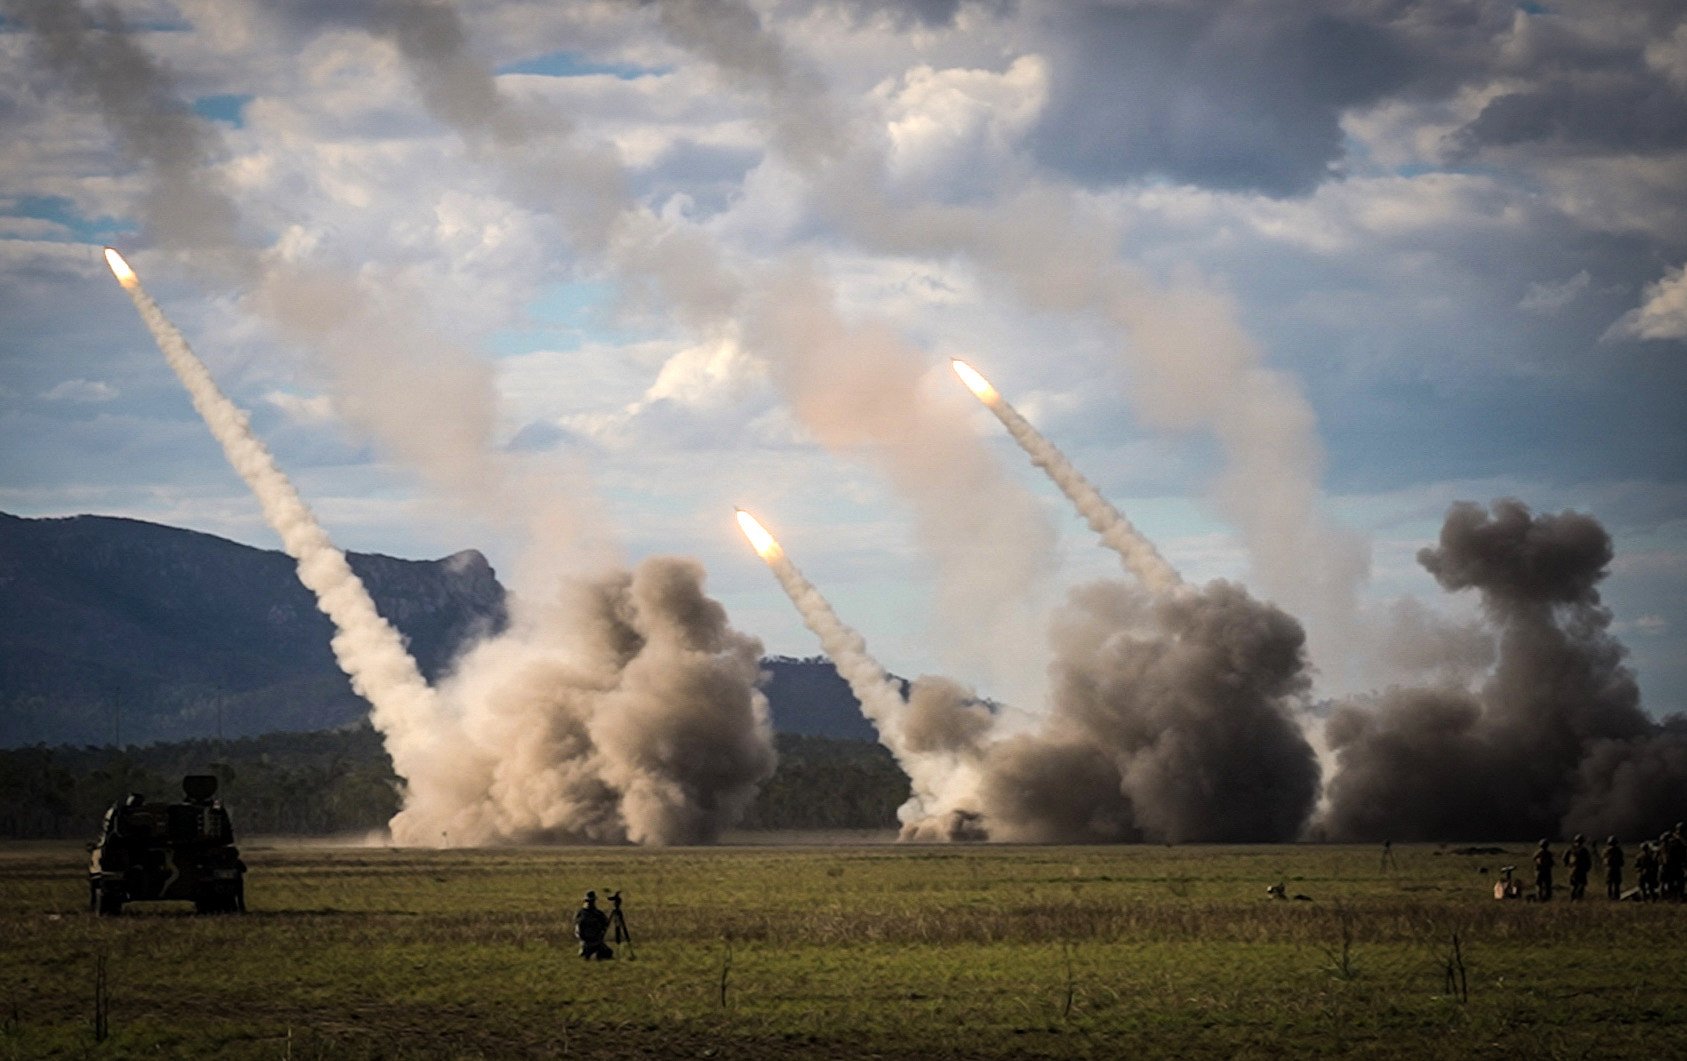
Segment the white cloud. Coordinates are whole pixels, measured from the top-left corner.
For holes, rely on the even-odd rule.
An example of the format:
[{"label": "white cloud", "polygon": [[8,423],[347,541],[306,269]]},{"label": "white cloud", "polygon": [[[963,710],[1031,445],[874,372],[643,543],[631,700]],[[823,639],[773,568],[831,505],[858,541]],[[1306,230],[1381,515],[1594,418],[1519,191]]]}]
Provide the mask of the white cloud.
[{"label": "white cloud", "polygon": [[86,403],[99,403],[112,401],[120,395],[118,389],[104,381],[81,379],[72,379],[59,383],[41,395],[44,400]]},{"label": "white cloud", "polygon": [[1652,340],[1672,340],[1687,339],[1687,265],[1666,273],[1664,277],[1646,288],[1641,305],[1626,314],[1611,326],[1607,334],[1609,338],[1632,338]]},{"label": "white cloud", "polygon": [[302,425],[320,425],[333,422],[337,418],[332,399],[326,395],[304,397],[281,391],[271,391],[262,396],[265,402],[283,413],[289,420]]},{"label": "white cloud", "polygon": [[1016,145],[1032,125],[1047,100],[1047,65],[1040,56],[1020,56],[1002,73],[977,69],[936,69],[921,65],[882,85],[874,93],[882,108],[889,144],[888,165],[894,182],[918,186],[929,194],[951,196],[958,192],[976,194],[994,185],[1010,162]]}]

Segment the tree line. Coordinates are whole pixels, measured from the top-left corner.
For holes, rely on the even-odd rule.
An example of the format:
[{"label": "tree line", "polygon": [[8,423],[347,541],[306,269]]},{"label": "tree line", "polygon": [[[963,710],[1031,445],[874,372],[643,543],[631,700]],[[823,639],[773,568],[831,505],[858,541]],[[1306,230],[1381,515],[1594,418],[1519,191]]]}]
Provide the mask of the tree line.
[{"label": "tree line", "polygon": [[[152,800],[173,801],[181,797],[181,777],[204,772],[219,777],[219,799],[229,808],[239,835],[323,836],[382,831],[399,806],[399,783],[379,736],[366,724],[341,730],[273,734],[223,741],[208,739],[125,747],[34,747],[0,749],[0,837],[11,839],[94,837],[105,810],[119,798],[136,791]],[[779,769],[763,787],[740,826],[749,829],[874,829],[895,827],[895,810],[909,795],[908,783],[885,749],[873,743],[779,734]]]}]

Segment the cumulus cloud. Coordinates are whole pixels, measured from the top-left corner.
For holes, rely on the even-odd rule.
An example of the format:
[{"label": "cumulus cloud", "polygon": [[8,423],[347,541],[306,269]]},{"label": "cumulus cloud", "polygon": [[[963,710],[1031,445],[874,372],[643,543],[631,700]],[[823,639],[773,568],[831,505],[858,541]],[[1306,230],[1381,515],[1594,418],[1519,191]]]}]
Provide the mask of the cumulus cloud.
[{"label": "cumulus cloud", "polygon": [[1568,13],[1519,9],[1499,51],[1494,75],[1505,85],[1456,136],[1464,150],[1536,145],[1574,152],[1621,152],[1641,155],[1687,149],[1687,92],[1671,77],[1672,53],[1657,49],[1658,35],[1677,32],[1687,17],[1675,6],[1638,4],[1621,12],[1570,9]]},{"label": "cumulus cloud", "polygon": [[1030,127],[1042,107],[1046,94],[1047,67],[1039,57],[1021,56],[1000,74],[985,70],[918,67],[907,72],[897,84],[880,86],[889,143],[887,163],[893,186],[909,187],[929,197],[962,199],[981,195],[998,186],[1013,146]]},{"label": "cumulus cloud", "polygon": [[1628,338],[1654,340],[1687,340],[1687,266],[1670,271],[1645,289],[1642,304],[1616,321],[1607,332],[1607,338]]}]

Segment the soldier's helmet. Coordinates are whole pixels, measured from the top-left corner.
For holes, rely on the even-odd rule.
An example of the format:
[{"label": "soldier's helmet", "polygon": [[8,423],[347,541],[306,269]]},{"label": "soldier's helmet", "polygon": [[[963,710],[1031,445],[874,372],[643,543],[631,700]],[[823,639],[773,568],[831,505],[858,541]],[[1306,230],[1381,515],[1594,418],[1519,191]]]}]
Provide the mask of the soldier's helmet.
[{"label": "soldier's helmet", "polygon": [[1584,838],[1583,834],[1576,834],[1573,838],[1573,843],[1580,844],[1584,842]]},{"label": "soldier's helmet", "polygon": [[1614,835],[1608,836],[1607,844],[1613,846],[1617,845],[1618,841],[1617,837]]},{"label": "soldier's helmet", "polygon": [[590,902],[596,902],[596,894],[594,890],[590,890],[585,893],[585,901]]},{"label": "soldier's helmet", "polygon": [[1538,848],[1545,848],[1549,846],[1549,840],[1544,838],[1539,841]]}]

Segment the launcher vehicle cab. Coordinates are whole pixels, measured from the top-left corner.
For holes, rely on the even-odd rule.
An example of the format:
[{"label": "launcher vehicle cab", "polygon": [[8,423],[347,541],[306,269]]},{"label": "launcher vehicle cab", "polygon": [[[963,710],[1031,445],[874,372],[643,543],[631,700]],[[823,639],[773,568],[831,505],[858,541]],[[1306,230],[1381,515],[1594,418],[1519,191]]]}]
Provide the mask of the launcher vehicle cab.
[{"label": "launcher vehicle cab", "polygon": [[184,800],[176,803],[148,802],[137,792],[115,803],[106,813],[99,840],[90,846],[90,909],[101,916],[117,915],[128,902],[159,900],[192,901],[198,913],[236,913],[244,911],[244,865],[235,846],[230,816],[215,797],[218,779],[209,775],[189,775],[183,779]]}]

